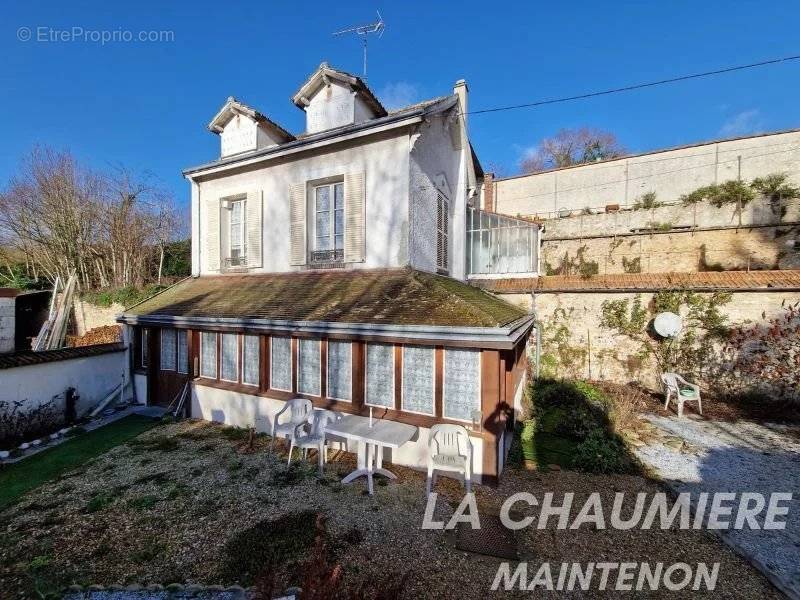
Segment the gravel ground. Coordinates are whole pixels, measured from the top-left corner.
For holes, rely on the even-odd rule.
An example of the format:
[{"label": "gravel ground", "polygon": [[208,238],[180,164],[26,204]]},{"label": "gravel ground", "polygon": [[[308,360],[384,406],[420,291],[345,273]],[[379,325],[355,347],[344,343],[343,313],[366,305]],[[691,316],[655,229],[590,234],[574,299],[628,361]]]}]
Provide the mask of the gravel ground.
[{"label": "gravel ground", "polygon": [[[252,525],[300,510],[314,510],[327,515],[327,526],[348,586],[371,583],[379,587],[393,575],[405,575],[403,598],[445,598],[530,597],[530,593],[490,592],[500,560],[455,550],[452,533],[420,529],[425,508],[424,477],[418,472],[391,465],[399,481],[377,486],[374,497],[365,495],[363,481],[344,487],[338,480],[354,468],[352,455],[341,455],[327,466],[326,477],[319,481],[312,468],[300,469],[301,477],[286,484],[285,456],[267,454],[268,439],[258,438],[253,452],[242,452],[243,440],[232,438],[230,430],[208,423],[188,421],[158,427],[25,496],[20,503],[0,514],[0,598],[31,598],[34,589],[52,589],[72,583],[110,585],[186,583],[232,585],[240,581],[221,579],[220,567],[228,559],[229,540]],[[782,596],[760,573],[712,535],[702,531],[656,530],[600,530],[584,527],[578,530],[526,529],[517,533],[522,560],[530,561],[531,577],[540,563],[623,561],[721,563],[717,589],[704,595],[717,598],[778,598]],[[565,471],[545,473],[513,470],[506,473],[499,488],[475,486],[480,512],[495,512],[508,496],[522,490],[533,494],[575,492],[575,504],[597,491],[609,507],[616,491],[633,499],[635,492],[661,492],[660,485],[637,476],[592,476]],[[461,496],[461,486],[453,480],[440,478],[436,516],[447,520]],[[278,590],[298,583],[289,567],[278,574]],[[594,590],[582,597],[618,597],[620,593]],[[675,592],[660,590],[647,596],[675,598]],[[567,592],[537,593],[541,597],[568,597]]]},{"label": "gravel ground", "polygon": [[[795,428],[782,425],[759,424],[748,421],[726,422],[707,421],[696,417],[681,419],[653,415],[648,419],[667,435],[668,444],[653,444],[637,448],[636,455],[675,491],[696,494],[702,492],[755,492],[767,495],[777,492],[791,492],[796,495],[800,487],[800,442]],[[800,599],[800,509],[796,497],[790,503],[785,530],[727,530],[722,533],[724,538],[762,568],[786,592]],[[684,440],[683,448],[674,440]]]}]

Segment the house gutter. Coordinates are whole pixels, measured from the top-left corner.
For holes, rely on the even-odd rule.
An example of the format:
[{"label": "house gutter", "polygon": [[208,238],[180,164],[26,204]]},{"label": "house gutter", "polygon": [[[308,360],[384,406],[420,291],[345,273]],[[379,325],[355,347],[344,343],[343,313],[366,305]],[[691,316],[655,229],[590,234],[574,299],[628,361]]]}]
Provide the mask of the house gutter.
[{"label": "house gutter", "polygon": [[304,334],[318,336],[338,335],[356,339],[402,339],[412,341],[468,344],[476,347],[508,350],[513,349],[522,338],[529,333],[534,324],[533,315],[527,315],[503,327],[455,327],[420,325],[404,325],[324,322],[320,321],[298,321],[246,318],[192,317],[161,315],[141,315],[122,314],[115,319],[122,324],[133,325],[203,329],[228,331],[239,330],[285,334]]}]

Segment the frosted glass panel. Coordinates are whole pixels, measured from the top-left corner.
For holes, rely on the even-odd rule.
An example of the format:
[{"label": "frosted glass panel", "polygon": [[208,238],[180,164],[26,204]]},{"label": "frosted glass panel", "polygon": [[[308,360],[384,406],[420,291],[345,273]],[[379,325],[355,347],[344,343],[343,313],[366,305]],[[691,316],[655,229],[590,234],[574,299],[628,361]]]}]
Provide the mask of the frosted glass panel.
[{"label": "frosted glass panel", "polygon": [[403,410],[433,415],[434,411],[434,349],[429,347],[413,346],[404,346],[403,351],[402,374],[402,406]]},{"label": "frosted glass panel", "polygon": [[175,370],[176,366],[176,331],[173,329],[161,329],[161,357],[160,366],[161,370]]},{"label": "frosted glass panel", "polygon": [[320,341],[311,339],[299,339],[298,387],[300,393],[317,396],[321,395],[320,364],[321,360],[320,355]]},{"label": "frosted glass panel", "polygon": [[394,407],[394,346],[386,344],[368,344],[366,354],[366,403],[378,406]]},{"label": "frosted glass panel", "polygon": [[329,341],[327,354],[328,362],[328,385],[327,396],[334,399],[352,401],[352,346],[350,342]]},{"label": "frosted glass panel", "polygon": [[472,411],[480,409],[480,351],[446,349],[444,364],[444,382],[443,401],[444,417],[462,420],[472,420]]},{"label": "frosted glass panel", "polygon": [[257,336],[243,336],[243,383],[253,385],[259,385],[260,381],[259,372],[260,344],[260,338]]},{"label": "frosted glass panel", "polygon": [[287,337],[271,337],[271,382],[270,387],[277,390],[291,391],[292,368],[291,361],[291,339]]},{"label": "frosted glass panel", "polygon": [[222,354],[221,369],[221,379],[229,381],[238,381],[238,338],[237,334],[222,334],[221,347]]},{"label": "frosted glass panel", "polygon": [[217,375],[217,333],[201,332],[201,376],[209,378],[216,379]]},{"label": "frosted glass panel", "polygon": [[177,351],[177,371],[180,373],[188,373],[188,338],[186,330],[178,330],[177,335],[177,340],[178,344]]}]

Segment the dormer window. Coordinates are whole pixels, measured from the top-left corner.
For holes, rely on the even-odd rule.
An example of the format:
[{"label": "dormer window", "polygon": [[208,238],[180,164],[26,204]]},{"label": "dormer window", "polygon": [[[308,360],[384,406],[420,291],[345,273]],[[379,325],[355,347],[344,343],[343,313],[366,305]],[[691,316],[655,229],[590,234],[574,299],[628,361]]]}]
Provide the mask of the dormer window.
[{"label": "dormer window", "polygon": [[312,251],[312,262],[318,263],[335,262],[341,262],[344,258],[344,236],[345,232],[344,197],[344,182],[337,182],[313,187],[314,209],[314,247]]}]

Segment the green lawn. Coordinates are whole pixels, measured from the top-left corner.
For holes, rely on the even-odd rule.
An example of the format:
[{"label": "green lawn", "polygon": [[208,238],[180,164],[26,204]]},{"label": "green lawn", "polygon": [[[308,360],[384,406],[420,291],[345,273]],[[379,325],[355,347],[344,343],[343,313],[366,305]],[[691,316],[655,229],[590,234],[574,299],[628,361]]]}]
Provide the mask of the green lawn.
[{"label": "green lawn", "polygon": [[571,468],[573,455],[578,442],[572,439],[554,433],[556,426],[563,415],[563,409],[557,408],[552,408],[541,414],[541,424],[538,430],[533,426],[533,422],[523,428],[520,438],[522,453],[525,460],[535,462],[545,471],[549,465],[554,464],[564,468]]},{"label": "green lawn", "polygon": [[0,511],[14,502],[22,495],[65,472],[73,469],[93,458],[155,426],[158,422],[150,418],[134,415],[130,415],[93,431],[81,434],[61,444],[19,462],[0,468]]}]

